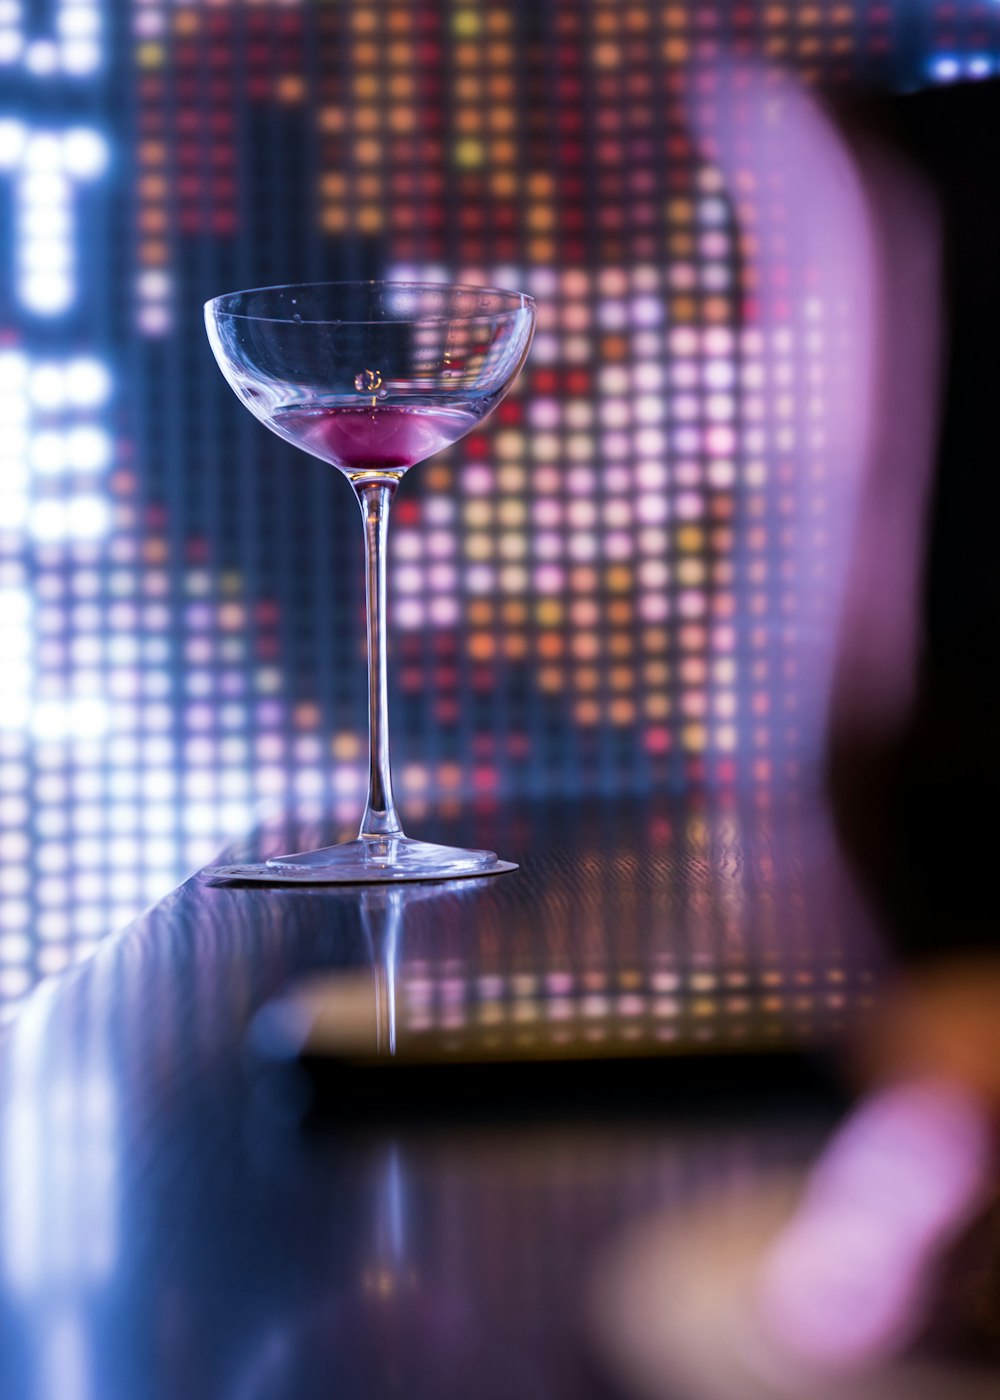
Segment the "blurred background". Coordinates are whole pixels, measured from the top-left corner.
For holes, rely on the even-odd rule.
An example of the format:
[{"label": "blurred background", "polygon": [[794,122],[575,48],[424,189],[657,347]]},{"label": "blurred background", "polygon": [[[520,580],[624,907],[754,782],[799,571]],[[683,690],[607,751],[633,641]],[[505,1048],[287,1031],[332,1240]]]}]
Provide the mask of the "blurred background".
[{"label": "blurred background", "polygon": [[200,305],[223,290],[296,280],[407,276],[510,286],[537,297],[540,329],[519,386],[487,426],[409,476],[394,508],[390,571],[396,779],[402,810],[417,835],[421,810],[524,793],[738,785],[762,793],[795,781],[811,755],[795,626],[822,627],[843,539],[830,513],[830,451],[854,397],[849,369],[858,317],[812,260],[789,252],[790,195],[780,170],[739,169],[739,106],[717,104],[721,60],[772,60],[827,96],[897,92],[990,77],[1000,69],[1000,6],[990,3],[547,0],[382,0],[378,3],[223,0],[0,0],[0,1015],[7,1016],[36,980],[73,962],[274,807],[355,820],[363,807],[366,731],[361,534],[347,483],[257,426],[226,387],[208,351]]}]

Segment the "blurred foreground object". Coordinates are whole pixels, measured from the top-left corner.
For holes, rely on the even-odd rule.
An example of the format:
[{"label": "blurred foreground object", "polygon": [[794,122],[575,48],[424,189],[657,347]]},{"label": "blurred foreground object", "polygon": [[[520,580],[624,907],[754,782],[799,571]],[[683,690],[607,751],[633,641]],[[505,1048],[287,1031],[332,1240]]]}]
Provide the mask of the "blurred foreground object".
[{"label": "blurred foreground object", "polygon": [[995,1396],[1000,1390],[1000,1235],[996,1221],[997,1147],[1000,1123],[1000,959],[983,959],[931,969],[903,983],[873,1016],[862,1061],[878,1082],[826,1145],[804,1183],[782,1178],[727,1199],[707,1198],[699,1207],[640,1227],[601,1273],[594,1314],[605,1348],[638,1394],[667,1397],[680,1392],[688,1400],[803,1400],[935,1400]]},{"label": "blurred foreground object", "polygon": [[[855,574],[857,604],[848,614],[828,764],[831,796],[845,846],[904,956],[998,946],[992,869],[995,825],[988,810],[1000,776],[1000,706],[994,658],[1000,626],[1000,602],[994,538],[1000,501],[994,404],[1000,355],[1000,85],[995,80],[855,104],[843,114],[842,130],[857,145],[859,168],[877,176],[880,169],[905,170],[918,198],[900,203],[878,179],[867,178],[867,192],[890,254],[882,274],[892,310],[883,355],[883,446],[873,463],[868,492],[873,507],[861,513]],[[922,612],[909,697],[896,709],[857,703],[869,687],[858,661],[884,644],[887,675],[899,664],[892,629],[867,629],[866,613],[882,609],[879,553],[900,550],[899,512],[908,510],[907,478],[918,491],[931,452],[935,477],[926,537],[910,532],[924,553],[921,587],[913,595]],[[910,335],[925,336],[933,322],[939,323],[940,390],[927,374],[917,373]],[[938,256],[929,231],[939,228],[940,274],[920,273],[921,243]],[[937,431],[930,402],[940,403]]]},{"label": "blurred foreground object", "polygon": [[[1000,959],[979,958],[931,967],[904,981],[873,1017],[862,1059],[881,1085],[858,1106],[821,1155],[794,1215],[770,1251],[761,1276],[760,1301],[762,1325],[791,1350],[835,1370],[875,1364],[898,1353],[930,1329],[968,1350],[1000,1339],[1000,1300],[995,1232],[984,1231],[981,1219],[995,1195],[1000,1115]],[[992,1280],[992,1298],[974,1297],[967,1287],[970,1268]],[[949,1253],[973,1223],[972,1237],[956,1258]],[[978,1237],[986,1255],[973,1263]]]},{"label": "blurred foreground object", "polygon": [[[841,369],[859,394],[830,449],[832,511],[828,522],[852,560],[830,601],[842,623],[839,651],[815,650],[814,679],[833,666],[828,738],[830,789],[845,844],[904,954],[997,942],[989,866],[994,825],[973,819],[974,800],[998,762],[995,686],[989,667],[1000,615],[992,540],[996,473],[983,460],[996,452],[986,368],[995,365],[1000,302],[1000,236],[1000,192],[995,175],[1000,89],[919,95],[849,113],[839,128],[782,76],[733,67],[717,74],[725,142],[711,143],[698,111],[691,116],[739,203],[740,188],[781,189],[788,203],[787,237],[779,252],[793,266],[807,269],[847,313],[845,336],[831,355],[830,374],[849,347],[855,362]],[[593,1317],[606,1351],[636,1393],[689,1400],[939,1400],[1000,1394],[1000,1252],[993,1223],[1000,1099],[1000,957],[935,964],[904,977],[859,1038],[858,1056],[869,1092],[825,1147],[804,1182],[785,1179],[641,1226],[601,1274]],[[750,238],[747,283],[767,290],[780,271],[765,245]],[[935,456],[938,480],[928,563],[924,517]]]}]

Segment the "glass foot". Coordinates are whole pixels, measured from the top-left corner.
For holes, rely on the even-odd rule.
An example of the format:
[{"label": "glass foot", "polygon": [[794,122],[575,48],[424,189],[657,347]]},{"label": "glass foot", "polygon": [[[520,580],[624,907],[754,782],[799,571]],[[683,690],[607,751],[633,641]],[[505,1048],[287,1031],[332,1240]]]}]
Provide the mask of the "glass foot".
[{"label": "glass foot", "polygon": [[491,851],[444,846],[399,836],[382,838],[359,838],[349,842],[312,851],[276,857],[260,864],[224,866],[207,869],[201,873],[207,878],[277,884],[359,884],[442,880],[498,874],[516,870],[517,865],[500,859]]}]

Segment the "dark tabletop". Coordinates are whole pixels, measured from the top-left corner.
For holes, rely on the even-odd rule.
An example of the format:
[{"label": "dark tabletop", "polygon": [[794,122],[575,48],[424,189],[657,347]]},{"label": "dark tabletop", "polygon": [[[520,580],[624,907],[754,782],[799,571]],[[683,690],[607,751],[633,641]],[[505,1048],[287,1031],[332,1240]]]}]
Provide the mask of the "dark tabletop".
[{"label": "dark tabletop", "polygon": [[[838,1110],[820,1075],[789,1073],[843,1033],[879,977],[880,954],[825,821],[814,807],[659,801],[524,806],[426,817],[410,834],[487,846],[521,865],[515,874],[394,890],[267,888],[186,883],[69,975],[38,988],[4,1039],[0,1072],[0,1396],[52,1400],[253,1400],[323,1397],[604,1397],[617,1394],[591,1343],[586,1301],[605,1247],[642,1214],[806,1160]],[[473,1023],[516,1026],[529,1047],[551,1038],[568,1016],[583,1016],[598,1040],[652,1039],[669,1052],[637,1101],[627,1095],[629,1064],[615,1066],[623,1094],[588,1097],[584,1070],[572,1112],[538,1108],[524,1076],[524,1114],[484,1102],[471,1114],[339,1113],[335,1079],[304,1118],[304,1084],[265,1072],[247,1040],[257,1010],[306,973],[371,966],[391,955],[397,998],[411,1020],[458,1044]],[[351,834],[277,825],[226,858],[254,858]]]}]

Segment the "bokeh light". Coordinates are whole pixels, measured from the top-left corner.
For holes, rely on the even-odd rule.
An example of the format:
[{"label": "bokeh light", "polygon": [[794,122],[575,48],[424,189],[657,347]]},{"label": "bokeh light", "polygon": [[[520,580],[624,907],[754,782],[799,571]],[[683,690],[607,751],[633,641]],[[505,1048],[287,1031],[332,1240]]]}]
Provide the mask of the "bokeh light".
[{"label": "bokeh light", "polygon": [[811,747],[793,630],[824,596],[827,435],[843,410],[843,386],[829,379],[852,329],[811,269],[783,256],[788,191],[758,184],[751,168],[731,179],[692,127],[713,128],[713,72],[725,53],[774,60],[829,93],[990,77],[1000,45],[996,6],[822,1],[812,5],[427,0],[342,4],[60,0],[45,9],[0,2],[0,860],[0,1007],[8,1012],[38,978],[66,966],[248,826],[264,803],[353,817],[362,807],[365,712],[357,528],[346,487],[254,426],[213,369],[199,317],[204,298],[236,287],[313,277],[416,276],[516,286],[537,297],[541,321],[528,371],[490,425],[412,475],[396,504],[391,569],[397,779],[404,807],[468,795],[742,784],[765,791],[797,780]]}]

